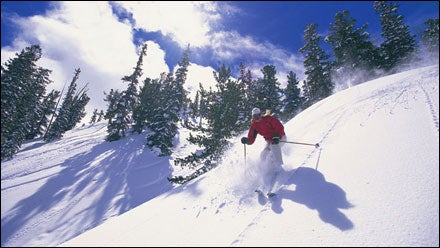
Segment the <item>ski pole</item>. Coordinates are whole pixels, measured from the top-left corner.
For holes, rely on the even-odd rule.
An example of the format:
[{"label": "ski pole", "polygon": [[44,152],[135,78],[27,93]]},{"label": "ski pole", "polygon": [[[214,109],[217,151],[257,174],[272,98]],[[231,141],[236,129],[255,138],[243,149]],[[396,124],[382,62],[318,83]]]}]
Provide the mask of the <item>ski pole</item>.
[{"label": "ski pole", "polygon": [[289,143],[295,144],[306,145],[315,146],[317,149],[319,146],[319,144],[318,143],[314,144],[306,143],[297,142],[285,141],[280,140],[280,142]]},{"label": "ski pole", "polygon": [[246,167],[246,144],[244,144],[244,157],[245,169]]},{"label": "ski pole", "polygon": [[245,168],[244,173],[245,177],[249,177],[249,174],[247,166],[246,157],[246,144],[244,144],[244,164],[245,162],[244,167]]}]

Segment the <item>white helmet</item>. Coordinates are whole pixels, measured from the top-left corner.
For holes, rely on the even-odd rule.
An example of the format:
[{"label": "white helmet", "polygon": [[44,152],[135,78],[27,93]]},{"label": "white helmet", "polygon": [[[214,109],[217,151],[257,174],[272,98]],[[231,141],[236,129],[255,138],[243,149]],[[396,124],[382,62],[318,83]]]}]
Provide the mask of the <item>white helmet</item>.
[{"label": "white helmet", "polygon": [[252,114],[253,116],[256,115],[261,114],[261,112],[259,108],[253,108],[252,110]]}]

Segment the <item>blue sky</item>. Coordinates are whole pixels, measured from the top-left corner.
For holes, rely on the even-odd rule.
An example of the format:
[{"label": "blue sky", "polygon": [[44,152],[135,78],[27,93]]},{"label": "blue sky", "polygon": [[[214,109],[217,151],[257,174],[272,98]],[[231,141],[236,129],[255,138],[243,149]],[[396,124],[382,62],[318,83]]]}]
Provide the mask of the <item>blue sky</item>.
[{"label": "blue sky", "polygon": [[[277,1],[273,2],[263,1],[251,1],[223,2],[216,2],[217,6],[216,14],[221,14],[221,20],[213,26],[216,30],[235,31],[241,35],[251,37],[258,43],[270,43],[277,47],[293,53],[298,53],[298,49],[303,45],[303,36],[306,25],[313,22],[317,23],[321,34],[328,32],[329,24],[333,22],[335,14],[343,10],[348,10],[352,18],[357,20],[358,27],[368,22],[368,31],[373,39],[380,39],[380,24],[378,16],[374,11],[372,1]],[[53,4],[46,1],[2,1],[1,46],[11,45],[16,37],[15,27],[8,19],[10,14],[24,17],[36,15],[45,15],[46,11],[53,8]],[[399,13],[403,15],[406,23],[414,34],[425,28],[423,22],[429,18],[438,18],[438,1],[400,1]],[[138,42],[147,39],[152,39],[163,44],[170,52],[166,54],[167,63],[169,67],[173,67],[180,58],[182,47],[166,38],[159,32],[138,31],[133,34]],[[209,65],[216,68],[224,62],[231,66],[235,66],[239,60],[246,60],[246,55],[231,61],[224,61],[213,59],[209,60],[207,56],[194,56],[193,61],[203,65]],[[206,55],[212,54],[208,45],[201,50],[196,52]],[[124,15],[120,12],[114,11],[122,18],[131,16]],[[249,59],[255,59],[259,56],[253,57]],[[132,22],[134,18],[129,18]]]},{"label": "blue sky", "polygon": [[[374,12],[373,1],[290,1],[265,1],[169,2],[107,2],[103,1],[93,2],[43,2],[1,1],[1,59],[2,65],[10,57],[27,46],[37,43],[44,49],[40,65],[53,71],[51,79],[55,82],[52,87],[61,90],[65,82],[71,82],[74,69],[80,67],[82,71],[80,78],[84,83],[89,82],[90,94],[96,94],[91,100],[89,108],[105,109],[103,90],[108,93],[111,88],[126,89],[119,79],[130,74],[137,61],[140,43],[148,42],[147,57],[144,61],[144,76],[159,78],[161,72],[173,72],[184,50],[190,44],[190,60],[192,67],[189,71],[188,80],[189,88],[198,87],[199,82],[204,84],[213,85],[212,71],[218,69],[223,63],[231,68],[233,77],[238,75],[240,62],[244,63],[251,71],[254,78],[261,76],[261,69],[267,64],[275,65],[281,86],[287,81],[287,75],[289,71],[295,72],[300,80],[304,79],[303,57],[298,51],[303,45],[303,35],[307,24],[316,23],[322,36],[326,35],[336,13],[345,10],[349,11],[351,17],[357,20],[357,28],[367,23],[371,41],[381,41],[379,16]],[[411,29],[412,34],[416,35],[425,28],[423,22],[430,18],[438,18],[438,1],[401,1],[398,13],[404,16],[404,21]]]}]

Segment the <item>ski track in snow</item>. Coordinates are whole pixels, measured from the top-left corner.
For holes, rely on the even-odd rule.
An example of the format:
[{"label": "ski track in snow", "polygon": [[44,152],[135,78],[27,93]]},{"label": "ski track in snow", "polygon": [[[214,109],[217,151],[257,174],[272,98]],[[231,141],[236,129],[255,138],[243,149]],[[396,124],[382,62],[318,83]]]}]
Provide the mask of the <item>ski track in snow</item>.
[{"label": "ski track in snow", "polygon": [[[428,93],[424,87],[420,82],[421,81],[417,81],[417,82],[419,86],[422,90],[426,98],[426,102],[429,108],[429,110],[431,114],[435,128],[437,129],[437,132],[439,132],[439,120],[438,113],[436,113],[434,105],[432,100]],[[438,75],[437,76],[438,78]]]}]

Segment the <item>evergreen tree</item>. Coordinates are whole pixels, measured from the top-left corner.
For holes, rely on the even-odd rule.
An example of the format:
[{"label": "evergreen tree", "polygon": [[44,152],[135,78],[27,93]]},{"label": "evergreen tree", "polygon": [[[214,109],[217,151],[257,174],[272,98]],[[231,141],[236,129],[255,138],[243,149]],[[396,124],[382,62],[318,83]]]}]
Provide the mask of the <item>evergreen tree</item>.
[{"label": "evergreen tree", "polygon": [[193,167],[203,164],[206,170],[213,168],[220,158],[225,149],[227,148],[229,143],[227,139],[232,137],[238,134],[238,132],[243,131],[242,127],[238,125],[240,111],[237,107],[242,99],[238,83],[230,79],[231,70],[223,65],[218,72],[214,72],[214,76],[217,82],[217,91],[205,90],[202,86],[200,90],[203,101],[203,105],[200,109],[200,113],[206,120],[206,126],[200,128],[195,136],[191,133],[188,140],[192,143],[204,148],[201,152],[194,153],[184,158],[179,158],[174,161],[177,165]]},{"label": "evergreen tree", "polygon": [[78,67],[75,71],[74,76],[68,88],[68,90],[54,122],[49,126],[44,138],[45,141],[50,141],[61,138],[65,132],[70,130],[74,128],[76,124],[80,122],[85,115],[85,107],[90,99],[86,93],[86,86],[82,88],[79,92],[76,92],[77,85],[77,81],[79,77],[81,71]]},{"label": "evergreen tree", "polygon": [[52,90],[47,96],[46,95],[40,104],[39,104],[35,110],[34,115],[34,119],[37,121],[32,124],[31,131],[26,137],[26,139],[32,139],[38,136],[43,136],[44,132],[48,126],[49,122],[49,117],[56,109],[56,104],[57,100],[60,96],[60,92],[55,90]]},{"label": "evergreen tree", "polygon": [[330,33],[325,40],[331,44],[335,58],[333,67],[334,69],[334,74],[339,80],[337,81],[347,79],[349,86],[363,82],[374,77],[373,73],[375,68],[378,63],[379,51],[369,40],[369,35],[366,31],[367,23],[360,28],[355,28],[356,20],[350,17],[348,11],[343,11],[335,14],[335,23],[330,25]]},{"label": "evergreen tree", "polygon": [[190,109],[190,114],[192,118],[197,118],[195,117],[199,116],[199,112],[200,96],[200,92],[198,89],[196,92],[196,95],[193,102],[191,102],[189,107]]},{"label": "evergreen tree", "polygon": [[114,94],[108,99],[111,104],[113,109],[107,111],[106,115],[109,121],[107,129],[108,132],[107,141],[113,141],[118,140],[126,136],[126,133],[131,125],[136,122],[136,117],[133,116],[133,112],[138,108],[139,102],[138,89],[139,79],[142,75],[142,70],[143,56],[146,55],[147,43],[142,46],[141,52],[138,59],[137,64],[132,74],[128,76],[124,76],[121,81],[128,82],[127,89],[119,94],[119,92],[113,92]]},{"label": "evergreen tree", "polygon": [[128,113],[127,119],[130,119],[134,109],[137,107],[139,98],[138,95],[139,80],[143,73],[142,72],[143,56],[146,56],[147,46],[145,43],[142,47],[136,66],[132,74],[128,76],[124,76],[121,81],[128,82],[128,84],[127,88],[124,92],[123,96],[125,100],[127,107],[127,111],[123,111]]},{"label": "evergreen tree", "polygon": [[5,64],[1,66],[1,155],[1,159],[10,158],[17,152],[23,142],[30,133],[34,132],[34,123],[40,121],[39,116],[34,114],[36,110],[41,109],[41,102],[45,95],[46,87],[51,81],[49,78],[50,70],[35,66],[36,62],[41,58],[42,54],[41,48],[37,45],[33,45],[22,50],[20,53],[16,53],[16,57],[8,60]]},{"label": "evergreen tree", "polygon": [[239,118],[240,126],[244,127],[248,127],[251,120],[251,115],[249,114],[255,105],[255,103],[251,93],[252,76],[250,70],[242,63],[240,63],[240,69],[238,81],[240,92],[239,94],[242,96],[242,100],[239,104],[238,109],[239,107],[240,113]]},{"label": "evergreen tree", "polygon": [[103,120],[105,115],[104,111],[102,110],[101,110],[98,115],[97,123],[98,122],[99,122]]},{"label": "evergreen tree", "polygon": [[107,129],[108,134],[106,138],[107,141],[113,141],[118,140],[122,137],[125,137],[125,131],[127,127],[128,120],[121,120],[122,116],[128,116],[119,114],[128,109],[124,103],[123,93],[116,90],[111,89],[110,93],[106,95],[105,101],[109,102],[108,103],[108,107],[104,118],[108,120]]},{"label": "evergreen tree", "polygon": [[403,16],[398,14],[398,8],[399,6],[397,2],[381,1],[374,1],[374,8],[380,17],[382,32],[381,34],[384,39],[383,43],[380,45],[381,55],[381,67],[387,71],[394,69],[397,65],[404,65],[408,66],[410,62],[410,57],[416,48],[415,36],[412,36],[409,31],[409,27],[403,21]]},{"label": "evergreen tree", "polygon": [[153,113],[161,104],[160,100],[161,88],[161,84],[158,79],[152,80],[150,78],[146,78],[144,81],[140,91],[139,98],[139,105],[135,109],[133,113],[134,124],[133,128],[133,132],[142,133],[147,126],[148,121],[154,121]]},{"label": "evergreen tree", "polygon": [[183,121],[183,125],[188,126],[189,106],[190,101],[187,96],[187,91],[183,88],[186,81],[189,63],[189,44],[188,47],[184,52],[174,76],[170,73],[164,78],[165,74],[162,75],[163,80],[159,96],[154,96],[161,101],[156,107],[152,113],[153,115],[148,124],[149,132],[147,135],[147,144],[152,150],[159,149],[157,153],[160,156],[170,155],[173,147],[173,140],[177,134],[179,120]]},{"label": "evergreen tree", "polygon": [[178,91],[176,82],[174,79],[173,74],[169,73],[163,81],[159,93],[154,97],[157,99],[157,103],[150,113],[151,116],[147,124],[149,131],[147,135],[147,146],[151,148],[157,155],[162,156],[170,155],[172,153],[173,141],[177,133],[180,107],[179,99],[173,97],[176,91]]},{"label": "evergreen tree", "polygon": [[206,91],[201,83],[199,83],[199,86],[200,98],[198,111],[199,119],[198,123],[198,127],[200,130],[203,126],[203,119],[206,118],[207,114],[209,111],[209,110],[206,104]]},{"label": "evergreen tree", "polygon": [[68,118],[68,123],[66,132],[67,131],[73,129],[76,125],[78,123],[85,117],[87,113],[86,114],[85,108],[90,99],[90,98],[87,94],[86,85],[79,93],[75,95]]},{"label": "evergreen tree", "polygon": [[96,122],[98,115],[98,110],[95,108],[92,114],[92,116],[89,122],[89,124],[92,124]]},{"label": "evergreen tree", "polygon": [[304,83],[303,91],[305,99],[304,106],[307,107],[331,95],[334,87],[330,75],[331,69],[329,57],[319,45],[322,38],[318,35],[317,24],[313,23],[307,25],[304,36],[305,44],[299,51],[305,55],[304,66],[306,70],[305,73],[307,77]]},{"label": "evergreen tree", "polygon": [[184,85],[186,81],[187,77],[188,68],[190,64],[189,59],[190,49],[188,44],[187,48],[184,52],[181,59],[178,63],[178,67],[175,73],[173,86],[171,89],[171,94],[174,94],[172,104],[171,102],[172,108],[175,112],[178,108],[179,115],[179,119],[185,123],[187,121],[188,115],[187,111],[190,100],[188,98],[188,92],[184,89]]},{"label": "evergreen tree", "polygon": [[291,71],[290,71],[288,75],[287,76],[288,79],[286,88],[284,91],[285,96],[283,102],[283,115],[282,113],[283,120],[287,121],[294,117],[294,116],[298,114],[301,108],[303,100],[301,96],[301,91],[299,87],[298,86],[299,82],[295,73]]},{"label": "evergreen tree", "polygon": [[104,119],[108,120],[108,122],[109,124],[113,122],[114,120],[116,105],[117,100],[121,97],[121,93],[118,90],[110,89],[110,92],[107,94],[105,91],[104,94],[105,96],[104,101],[106,101],[108,106],[104,116]]},{"label": "evergreen tree", "polygon": [[280,88],[280,84],[276,77],[276,71],[275,66],[271,65],[267,65],[261,70],[263,74],[262,85],[262,89],[263,101],[259,102],[258,106],[262,109],[270,110],[271,113],[277,114],[281,114],[282,101],[281,96],[282,98],[282,91]]},{"label": "evergreen tree", "polygon": [[429,56],[433,58],[437,58],[437,62],[438,62],[439,52],[439,19],[437,18],[435,19],[428,19],[424,24],[428,27],[423,31],[422,38],[422,42],[424,46],[429,54]]}]

